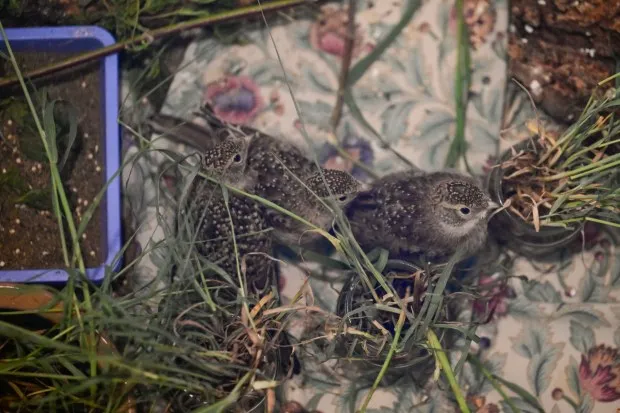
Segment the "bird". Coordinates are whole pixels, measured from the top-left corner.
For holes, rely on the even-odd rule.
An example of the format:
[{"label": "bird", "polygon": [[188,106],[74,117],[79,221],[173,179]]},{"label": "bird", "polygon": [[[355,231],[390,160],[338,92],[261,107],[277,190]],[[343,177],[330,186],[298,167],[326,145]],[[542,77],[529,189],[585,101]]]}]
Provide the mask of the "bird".
[{"label": "bird", "polygon": [[[334,200],[337,207],[344,209],[355,197],[363,185],[349,173],[344,171],[322,168],[313,161],[299,148],[291,143],[264,133],[245,125],[237,126],[226,123],[217,118],[210,106],[206,104],[200,110],[199,114],[215,135],[241,136],[253,136],[248,151],[248,170],[255,174],[256,184],[253,190],[255,194],[274,203],[299,217],[303,218],[322,230],[328,230],[334,219],[332,211],[324,206],[324,201]],[[287,245],[308,245],[318,240],[322,234],[307,232],[308,226],[292,217],[272,209],[267,211],[267,221],[274,230],[274,237],[277,242]]]},{"label": "bird", "polygon": [[451,256],[461,247],[465,258],[475,254],[487,241],[487,223],[491,212],[499,207],[478,184],[475,179],[453,171],[422,172],[409,170],[389,174],[375,181],[348,205],[346,212],[353,235],[363,249],[368,250],[379,248],[387,249],[391,256],[411,257],[416,256],[431,260],[444,259]]},{"label": "bird", "polygon": [[[190,186],[189,195],[195,206],[190,214],[197,229],[198,241],[196,245],[198,252],[211,261],[216,263],[234,279],[237,272],[235,245],[239,259],[245,256],[246,262],[245,276],[248,287],[248,292],[258,298],[264,296],[270,288],[278,285],[279,269],[275,260],[271,259],[273,252],[272,239],[267,222],[264,218],[264,209],[259,203],[243,195],[229,194],[227,202],[218,185],[205,179],[195,179]],[[246,190],[252,190],[256,176],[247,170],[248,147],[252,137],[231,136],[210,150],[202,154],[201,168],[208,177],[216,179],[220,182]],[[298,375],[301,371],[301,365],[291,346],[287,335],[283,332],[278,337],[280,348],[282,369]]]},{"label": "bird", "polygon": [[[168,137],[206,152],[212,151],[213,147],[228,140],[241,139],[248,141],[247,159],[243,173],[249,176],[256,183],[252,189],[254,194],[272,202],[324,230],[328,230],[333,220],[333,213],[322,204],[332,198],[340,208],[344,208],[351,201],[363,185],[347,172],[326,169],[319,166],[313,161],[297,146],[285,140],[266,134],[246,125],[234,125],[220,120],[214,113],[211,107],[207,104],[194,114],[201,118],[204,126],[166,115],[152,117],[149,121],[152,129],[160,132],[174,130],[174,133],[168,131]],[[322,235],[306,231],[310,228],[303,223],[272,209],[265,209],[266,221],[273,229],[275,241],[282,244],[308,245],[318,240]]]},{"label": "bird", "polygon": [[[272,238],[261,205],[246,196],[235,194],[229,192],[227,200],[218,184],[198,176],[191,183],[187,198],[190,202],[187,208],[196,236],[195,247],[200,255],[217,264],[235,280],[237,276],[237,255],[240,259],[245,258],[246,270],[245,277],[253,294],[259,294],[270,288],[275,276],[275,262],[271,259],[272,251]],[[242,137],[231,137],[202,154],[201,169],[207,176],[225,184],[245,190],[253,186],[255,177],[250,173],[246,173],[248,140]]]},{"label": "bird", "polygon": [[[328,232],[334,220],[334,212],[330,209],[334,204],[343,210],[351,203],[363,185],[347,172],[331,169],[322,169],[302,181],[298,180],[286,173],[273,175],[271,179],[260,180],[256,187],[256,193],[282,207],[288,211],[304,219],[320,229]],[[266,214],[267,220],[274,229],[274,237],[280,244],[306,246],[318,240],[322,235],[315,232],[308,232],[310,228],[304,223],[292,217],[274,209],[269,209]]]}]

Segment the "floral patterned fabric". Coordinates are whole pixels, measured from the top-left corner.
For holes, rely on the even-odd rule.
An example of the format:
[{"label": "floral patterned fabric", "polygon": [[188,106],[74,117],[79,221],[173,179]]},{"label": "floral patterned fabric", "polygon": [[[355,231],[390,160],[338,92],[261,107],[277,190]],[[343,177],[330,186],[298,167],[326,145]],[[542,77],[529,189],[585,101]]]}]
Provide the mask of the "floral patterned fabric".
[{"label": "floral patterned fabric", "polygon": [[[512,278],[508,284],[489,289],[484,299],[461,313],[463,319],[491,314],[490,321],[476,331],[483,339],[471,349],[490,372],[528,391],[545,412],[609,412],[620,403],[620,289],[619,233],[586,226],[583,239],[539,263],[505,252]],[[229,122],[247,124],[313,150],[324,167],[347,170],[363,181],[370,178],[364,169],[337,153],[329,134],[329,119],[336,100],[339,68],[345,45],[346,11],[337,3],[325,5],[315,17],[272,25],[271,34],[263,27],[245,31],[248,41],[242,45],[224,45],[209,37],[190,43],[161,112],[196,121],[190,114],[206,101],[212,104],[218,116]],[[352,95],[362,115],[346,109],[335,137],[351,158],[362,162],[381,175],[407,167],[393,151],[425,170],[442,169],[455,127],[454,83],[456,58],[456,17],[453,0],[428,0],[422,3],[397,39],[357,82]],[[498,154],[527,135],[526,120],[534,118],[526,96],[511,86],[506,88],[505,36],[508,16],[508,0],[465,0],[465,16],[472,46],[472,79],[466,136],[468,145],[467,160],[474,171],[482,174]],[[171,177],[156,178],[166,159],[153,152],[123,172],[127,208],[139,230],[136,240],[143,251],[163,239],[163,226],[170,225],[171,211],[165,199],[154,196],[158,187],[169,185]],[[286,398],[324,412],[347,411],[366,394],[357,377],[339,377],[327,364],[305,363],[305,375],[287,384]],[[397,381],[376,391],[368,412],[456,411],[448,389],[439,389],[432,379],[423,390]],[[365,58],[417,0],[375,1],[360,1],[352,65]],[[510,400],[508,404],[483,375],[465,364],[460,380],[470,402],[481,412],[511,412],[510,404],[524,412],[537,411],[529,402],[504,386]],[[344,280],[341,274],[326,274],[321,277],[310,276],[306,303],[334,311],[338,291]],[[320,272],[317,265],[283,264],[281,289],[285,302],[301,289],[309,274]],[[154,252],[138,266],[138,283],[146,283],[157,275],[158,257]],[[154,145],[181,153],[190,151],[179,143],[157,139]],[[295,335],[314,325],[311,314],[292,327]],[[480,274],[480,285],[490,284],[499,273]],[[128,147],[125,156],[138,152],[136,147]],[[307,130],[310,142],[303,137],[302,130]],[[455,363],[461,354],[450,354]],[[285,72],[277,61],[280,54]]]}]

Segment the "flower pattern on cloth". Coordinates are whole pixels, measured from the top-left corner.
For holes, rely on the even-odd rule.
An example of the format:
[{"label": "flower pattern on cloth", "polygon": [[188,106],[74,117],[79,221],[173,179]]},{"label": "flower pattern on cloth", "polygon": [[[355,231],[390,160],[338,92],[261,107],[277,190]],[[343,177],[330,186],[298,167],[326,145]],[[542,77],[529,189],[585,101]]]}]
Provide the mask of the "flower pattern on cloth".
[{"label": "flower pattern on cloth", "polygon": [[246,76],[228,76],[219,80],[206,84],[203,102],[211,104],[215,113],[221,120],[235,124],[249,124],[264,107],[264,103],[257,84],[250,78]]},{"label": "flower pattern on cloth", "polygon": [[[394,155],[394,150],[425,171],[442,169],[456,126],[454,83],[456,63],[456,14],[453,0],[400,1],[359,1],[354,42],[353,68],[374,50],[410,8],[420,4],[411,20],[384,53],[355,83],[334,141],[328,125],[337,95],[339,70],[345,44],[347,13],[340,3],[326,3],[314,17],[271,25],[271,34],[261,25],[244,30],[244,45],[219,44],[215,38],[199,38],[187,46],[180,71],[175,75],[161,112],[199,122],[190,115],[205,103],[210,103],[219,117],[232,123],[247,124],[316,152],[319,162],[326,167],[348,171],[364,181],[371,177],[360,163],[380,176],[408,167]],[[531,401],[506,387],[508,403],[483,375],[466,363],[458,380],[471,406],[478,412],[512,412],[511,404],[524,412],[609,412],[620,395],[620,303],[619,232],[587,225],[583,239],[540,262],[508,254],[513,276],[508,283],[496,283],[497,274],[485,273],[478,279],[484,291],[459,317],[480,322],[477,333],[482,339],[470,347],[489,372],[525,390],[534,397]],[[508,8],[507,0],[465,0],[465,19],[470,37],[472,69],[466,130],[467,160],[474,172],[488,173],[499,153],[528,136],[527,121],[535,118],[527,97],[507,81],[505,55]],[[144,156],[122,172],[126,207],[139,230],[136,240],[143,252],[164,239],[162,227],[171,225],[171,211],[164,197],[155,196],[160,187],[171,191],[178,183],[175,177],[160,173],[166,159],[154,152]],[[300,402],[307,410],[346,411],[367,392],[358,377],[311,379],[331,367],[326,364],[304,364],[304,380],[296,379],[286,385],[286,399]],[[457,411],[448,389],[439,389],[432,381],[424,390],[400,382],[377,389],[367,412],[408,412]],[[280,287],[285,303],[307,283],[306,302],[333,312],[344,275],[324,270],[322,278],[310,275],[321,271],[316,263],[305,266],[283,263]],[[140,284],[146,284],[158,274],[161,257],[154,251],[136,266]],[[291,334],[318,326],[315,313],[296,319]],[[191,152],[184,145],[158,138],[152,145],[179,153]],[[137,153],[136,146],[123,147],[126,160]],[[458,363],[460,352],[449,353],[454,364]],[[271,35],[283,62],[278,61]],[[547,123],[546,130],[551,133],[554,126]]]}]

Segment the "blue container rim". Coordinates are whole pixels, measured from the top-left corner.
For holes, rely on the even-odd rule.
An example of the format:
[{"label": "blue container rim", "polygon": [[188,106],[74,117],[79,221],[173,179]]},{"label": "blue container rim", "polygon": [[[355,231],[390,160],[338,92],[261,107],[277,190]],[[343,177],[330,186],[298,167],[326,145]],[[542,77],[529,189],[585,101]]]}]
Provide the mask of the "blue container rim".
[{"label": "blue container rim", "polygon": [[[120,167],[120,140],[119,127],[117,122],[119,95],[118,55],[116,53],[104,57],[103,98],[105,134],[105,179],[108,184],[106,196],[106,236],[107,254],[102,265],[86,269],[86,275],[92,282],[100,282],[105,276],[106,268],[118,269],[121,264],[122,233],[121,222],[121,199],[120,176],[115,176]],[[100,43],[102,47],[113,45],[116,41],[110,32],[100,26],[57,26],[53,27],[11,28],[5,29],[6,36],[9,42],[18,41],[36,41],[94,39]],[[70,273],[62,269],[29,269],[27,270],[10,270],[0,271],[0,282],[33,283],[52,283],[67,282]],[[4,38],[1,39],[0,48],[5,49]]]}]

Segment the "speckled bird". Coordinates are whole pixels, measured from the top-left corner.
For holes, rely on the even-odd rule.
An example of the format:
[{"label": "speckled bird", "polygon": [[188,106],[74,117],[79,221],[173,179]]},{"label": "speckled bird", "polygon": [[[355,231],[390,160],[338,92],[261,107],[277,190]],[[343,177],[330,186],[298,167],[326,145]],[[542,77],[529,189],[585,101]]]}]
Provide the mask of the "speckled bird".
[{"label": "speckled bird", "polygon": [[[209,107],[205,105],[201,112],[213,134],[224,138],[234,136],[250,136],[247,160],[247,173],[251,173],[255,180],[254,193],[307,220],[321,229],[329,230],[333,219],[333,213],[320,202],[332,199],[341,208],[345,208],[354,198],[361,188],[361,183],[347,172],[320,168],[304,154],[302,150],[290,143],[260,132],[250,127],[229,125],[217,119]],[[311,243],[321,237],[321,234],[307,232],[309,227],[295,219],[269,208],[266,212],[267,221],[274,229],[274,237],[281,243],[298,245]]]},{"label": "speckled bird", "polygon": [[362,191],[348,207],[347,212],[353,233],[360,245],[368,251],[376,247],[387,249],[394,256],[423,254],[426,259],[446,258],[455,253],[459,247],[465,247],[464,253],[467,257],[474,254],[485,244],[487,237],[487,223],[490,212],[498,207],[480,187],[474,179],[457,173],[448,171],[428,173],[417,171],[405,171],[388,175],[374,182],[369,189]]},{"label": "speckled bird", "polygon": [[[268,257],[272,255],[272,235],[264,216],[264,208],[258,203],[245,196],[232,194],[229,190],[228,209],[221,190],[218,184],[197,177],[193,182],[189,193],[194,202],[190,214],[197,229],[197,238],[196,248],[201,254],[224,269],[232,278],[236,280],[237,266],[233,238],[233,231],[239,259],[245,256],[246,262],[246,278],[250,293],[262,296],[273,286],[277,286],[278,270],[276,262]],[[252,136],[231,136],[202,155],[202,169],[206,175],[214,178],[223,183],[250,191],[255,183],[255,174],[247,169],[247,155]],[[302,365],[293,353],[287,335],[283,332],[279,337],[281,348],[281,363],[285,371],[292,370],[293,374],[300,374]]]},{"label": "speckled bird", "polygon": [[[272,238],[260,204],[244,196],[229,192],[227,209],[221,187],[215,183],[197,176],[192,183],[189,193],[190,215],[196,229],[196,247],[199,253],[221,267],[235,280],[237,269],[231,224],[231,219],[234,229],[234,233],[239,259],[245,257],[247,266],[246,278],[254,293],[260,293],[273,284],[275,275],[275,263],[268,256],[272,255]],[[217,145],[212,150],[205,153],[202,158],[202,168],[206,175],[214,178],[223,183],[242,189],[252,188],[254,181],[253,174],[246,173],[249,139],[233,137]]]},{"label": "speckled bird", "polygon": [[[343,210],[355,197],[361,188],[361,183],[347,173],[339,170],[323,169],[309,177],[302,183],[287,174],[274,179],[261,182],[256,185],[256,193],[315,225],[320,229],[329,230],[334,220],[334,213],[323,203],[330,200]],[[279,242],[289,245],[306,245],[320,238],[320,234],[307,231],[311,229],[299,220],[270,208],[266,215],[268,222],[274,229],[274,235]]]}]

